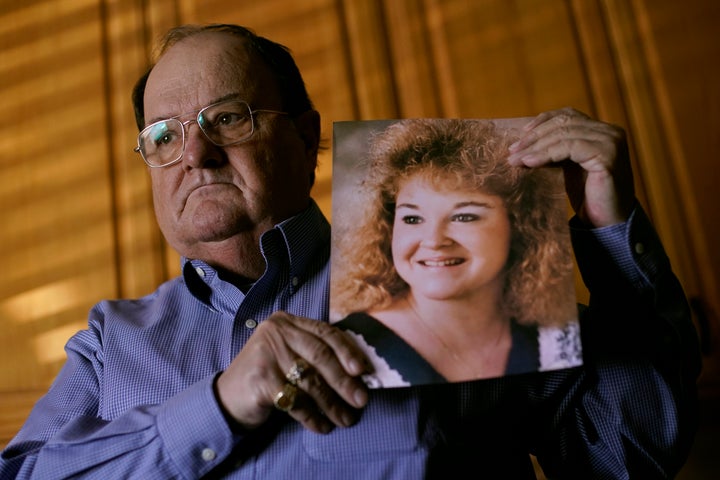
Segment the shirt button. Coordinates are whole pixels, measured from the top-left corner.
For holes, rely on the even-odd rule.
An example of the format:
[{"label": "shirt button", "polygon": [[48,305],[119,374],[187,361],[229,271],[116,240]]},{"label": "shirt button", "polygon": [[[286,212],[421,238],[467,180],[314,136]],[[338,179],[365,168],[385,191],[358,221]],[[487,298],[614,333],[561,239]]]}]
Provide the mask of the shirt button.
[{"label": "shirt button", "polygon": [[291,281],[291,282],[293,286],[297,286],[299,284],[299,280],[298,277],[293,277]]},{"label": "shirt button", "polygon": [[204,278],[205,274],[205,271],[200,267],[196,267],[195,270],[198,275],[202,278]]},{"label": "shirt button", "polygon": [[254,329],[257,325],[257,322],[253,319],[247,319],[245,322],[245,324],[246,328],[250,329]]},{"label": "shirt button", "polygon": [[640,255],[644,254],[645,250],[645,247],[643,243],[639,242],[635,244],[634,249],[637,254]]},{"label": "shirt button", "polygon": [[208,462],[213,461],[216,457],[216,453],[213,449],[209,448],[204,448],[201,453],[201,455],[202,459]]}]

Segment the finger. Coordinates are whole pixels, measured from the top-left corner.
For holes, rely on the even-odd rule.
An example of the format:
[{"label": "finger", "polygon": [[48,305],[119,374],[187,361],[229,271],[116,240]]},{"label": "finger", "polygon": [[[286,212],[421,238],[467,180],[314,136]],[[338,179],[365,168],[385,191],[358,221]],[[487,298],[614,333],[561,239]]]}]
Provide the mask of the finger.
[{"label": "finger", "polygon": [[292,417],[299,422],[305,427],[317,433],[328,433],[336,427],[317,407],[315,403],[310,396],[306,395],[298,386],[291,383],[285,383],[277,388],[277,392],[273,396],[273,404],[276,409],[285,413]]},{"label": "finger", "polygon": [[530,167],[537,167],[552,164],[557,164],[569,160],[580,165],[588,172],[598,172],[608,170],[614,150],[610,148],[604,143],[585,138],[576,138],[570,139],[564,138],[553,141],[546,139],[535,148],[522,156],[521,161],[523,165]]},{"label": "finger", "polygon": [[552,128],[582,121],[586,121],[595,122],[588,115],[573,108],[566,107],[560,109],[544,112],[538,115],[525,126],[525,131],[533,130],[544,127],[548,128]]},{"label": "finger", "polygon": [[364,352],[359,347],[355,341],[345,332],[326,323],[311,320],[299,317],[295,317],[296,325],[315,336],[322,339],[333,351],[347,374],[353,376],[369,373],[372,367]]},{"label": "finger", "polygon": [[336,375],[348,375],[353,377],[372,372],[372,365],[365,353],[347,333],[326,323],[295,316],[284,312],[274,314],[275,320],[285,323],[283,339],[290,345],[292,349],[313,366],[322,370],[336,370],[336,366],[340,366],[343,372],[337,372]]},{"label": "finger", "polygon": [[[330,389],[348,404],[358,408],[364,407],[367,402],[367,390],[359,375],[369,372],[369,362],[364,354],[350,338],[338,329],[327,324],[285,314],[285,318],[275,320],[292,323],[283,329],[285,342],[290,346],[295,355],[302,358],[313,368],[308,378],[313,379],[309,384],[315,386],[310,390],[305,389],[313,398],[317,397],[319,407],[325,409],[329,401],[337,401],[338,397],[329,393]],[[293,359],[290,359],[280,365],[290,370]]]},{"label": "finger", "polygon": [[[326,432],[337,426],[349,426],[356,422],[360,414],[359,409],[367,404],[367,387],[358,375],[370,370],[363,365],[370,365],[364,354],[351,339],[338,329],[325,323],[299,317],[283,312],[276,312],[261,324],[230,366],[218,380],[221,402],[242,425],[252,428],[263,422],[273,409],[281,408],[307,428],[317,432]],[[296,394],[290,403],[278,403],[278,396],[286,387],[288,376],[296,382]],[[294,368],[299,358],[307,362],[307,370],[295,378]]]},{"label": "finger", "polygon": [[292,384],[296,385],[311,372],[312,366],[307,363],[303,358],[299,357],[294,360],[294,361],[286,376],[287,381]]},{"label": "finger", "polygon": [[329,386],[315,368],[303,359],[298,357],[289,368],[286,376],[286,383],[274,394],[273,399],[274,406],[278,409],[286,412],[309,429],[323,433],[331,430],[335,425],[342,426],[350,426],[357,422],[359,411],[348,407],[347,403]]},{"label": "finger", "polygon": [[339,394],[327,384],[319,374],[313,373],[299,382],[298,387],[302,394],[301,403],[296,403],[297,407],[289,412],[291,416],[309,428],[315,429],[319,428],[325,430],[327,425],[348,427],[356,423],[360,415],[360,409],[353,408],[340,398]]},{"label": "finger", "polygon": [[[329,422],[334,426],[349,426],[355,423],[359,417],[358,409],[364,407],[368,401],[367,386],[358,376],[369,370],[362,365],[369,363],[362,352],[351,339],[338,329],[327,324],[291,315],[284,312],[279,312],[269,317],[262,332],[257,330],[256,334],[263,333],[272,346],[271,350],[275,351],[277,368],[285,372],[277,376],[278,380],[273,383],[276,392],[280,390],[276,385],[289,376],[294,379],[293,369],[298,358],[302,358],[309,366],[306,374],[296,380],[297,385],[301,391],[303,400],[301,406],[293,408],[289,413],[304,425],[314,430],[327,431]],[[271,392],[268,398],[272,398],[276,393]],[[340,358],[345,358],[344,365]]]},{"label": "finger", "polygon": [[[295,402],[294,408],[287,412],[290,417],[297,421],[305,428],[317,433],[325,434],[330,432],[335,429],[338,424],[330,420],[323,411],[318,408],[314,399],[303,390],[299,390]],[[348,423],[346,426],[352,425],[352,423]]]},{"label": "finger", "polygon": [[540,139],[548,135],[554,130],[561,130],[571,125],[591,120],[588,116],[576,110],[569,108],[562,109],[545,112],[538,115],[526,124],[523,128],[520,137],[517,141],[510,145],[509,149],[511,153],[519,152],[528,149]]},{"label": "finger", "polygon": [[598,122],[588,122],[582,118],[572,123],[562,124],[543,125],[528,133],[510,155],[509,160],[512,164],[533,167],[570,160],[580,164],[588,171],[594,171],[607,170],[615,161],[622,138],[621,134],[612,126]]},{"label": "finger", "polygon": [[531,130],[560,114],[565,110],[553,110],[540,113],[523,126],[523,130],[527,132]]}]

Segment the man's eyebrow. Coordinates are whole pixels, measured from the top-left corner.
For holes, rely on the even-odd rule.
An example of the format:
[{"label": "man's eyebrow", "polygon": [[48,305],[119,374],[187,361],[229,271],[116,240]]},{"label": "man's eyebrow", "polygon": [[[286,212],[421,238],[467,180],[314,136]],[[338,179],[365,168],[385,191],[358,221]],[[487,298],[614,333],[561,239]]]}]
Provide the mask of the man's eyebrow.
[{"label": "man's eyebrow", "polygon": [[230,93],[223,96],[215,99],[209,104],[213,104],[228,100],[241,100],[241,96],[239,92],[233,92],[235,93]]}]

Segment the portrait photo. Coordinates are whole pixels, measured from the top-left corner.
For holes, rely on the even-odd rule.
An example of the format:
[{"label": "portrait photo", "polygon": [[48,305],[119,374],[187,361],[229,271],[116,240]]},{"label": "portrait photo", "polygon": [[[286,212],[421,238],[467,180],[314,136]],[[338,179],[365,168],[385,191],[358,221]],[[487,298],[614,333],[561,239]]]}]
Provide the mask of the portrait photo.
[{"label": "portrait photo", "polygon": [[333,126],[332,249],[331,258],[330,321],[348,332],[371,359],[374,371],[363,378],[369,386],[377,388],[475,380],[573,367],[583,363],[568,222],[569,212],[561,168],[528,169],[507,163],[509,148],[528,119],[417,119],[335,122]]}]

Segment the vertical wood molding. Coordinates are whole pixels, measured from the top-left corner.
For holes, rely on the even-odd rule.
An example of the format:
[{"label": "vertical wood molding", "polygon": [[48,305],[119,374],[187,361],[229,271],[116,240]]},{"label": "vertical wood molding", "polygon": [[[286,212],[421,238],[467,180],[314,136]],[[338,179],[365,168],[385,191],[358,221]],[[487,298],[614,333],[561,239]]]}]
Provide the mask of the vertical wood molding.
[{"label": "vertical wood molding", "polygon": [[662,114],[659,107],[651,71],[643,47],[644,40],[639,29],[633,5],[625,0],[604,0],[602,4],[606,17],[609,37],[616,61],[624,99],[628,112],[629,132],[637,148],[638,175],[645,186],[648,198],[650,213],[671,259],[675,270],[689,295],[697,294],[700,289],[700,281],[697,274],[698,266],[692,250],[687,214],[680,200],[682,193],[677,181],[677,174],[667,139],[671,134],[661,120]]},{"label": "vertical wood molding", "polygon": [[434,64],[435,53],[429,37],[431,33],[428,28],[428,16],[423,0],[397,0],[384,2],[387,34],[390,40],[391,65],[394,75],[396,98],[401,118],[442,116],[439,93],[437,88],[438,72]]},{"label": "vertical wood molding", "polygon": [[457,88],[452,76],[453,68],[450,45],[445,25],[446,21],[443,6],[443,0],[426,0],[428,35],[433,39],[431,43],[431,51],[434,64],[434,75],[437,91],[434,93],[440,104],[436,107],[441,115],[449,117],[460,117],[460,112]]},{"label": "vertical wood molding", "polygon": [[108,2],[105,20],[108,81],[107,86],[109,132],[114,179],[117,255],[119,276],[118,297],[135,297],[151,293],[164,278],[161,240],[154,216],[147,168],[139,155],[132,151],[136,141],[137,131],[131,99],[131,92],[135,83],[148,66],[148,47],[144,29],[143,1]]},{"label": "vertical wood molding", "polygon": [[681,133],[673,107],[670,101],[669,89],[661,65],[660,56],[648,15],[648,10],[654,6],[645,0],[633,0],[632,4],[637,17],[639,31],[652,85],[652,89],[655,95],[658,116],[663,128],[669,159],[667,170],[676,181],[678,192],[676,200],[682,208],[683,217],[687,226],[688,240],[692,246],[691,251],[693,262],[692,266],[699,278],[699,289],[702,297],[713,305],[714,311],[720,313],[720,306],[718,296],[720,292],[719,272],[714,271],[711,263],[698,261],[698,259],[711,259],[708,237],[704,235],[700,215],[704,210],[698,202],[698,196],[692,185],[687,166],[691,161],[686,155],[682,145]]},{"label": "vertical wood molding", "polygon": [[[148,35],[147,40],[151,49],[151,54],[155,54],[152,49],[165,32],[171,28],[180,24],[193,22],[192,18],[183,18],[181,15],[181,6],[184,11],[193,11],[186,1],[178,0],[154,0],[141,2],[144,6],[143,19],[146,26]],[[192,4],[196,3],[193,0]]]},{"label": "vertical wood molding", "polygon": [[348,40],[349,55],[353,74],[349,77],[354,84],[354,94],[358,117],[359,119],[392,118],[398,115],[398,107],[396,101],[392,62],[389,55],[388,34],[381,5],[375,1],[350,1],[342,2],[344,18]]},{"label": "vertical wood molding", "polygon": [[[703,369],[702,385],[713,384],[720,374],[720,365],[716,358],[720,337],[718,318],[720,299],[719,272],[711,254],[710,243],[715,237],[708,227],[717,216],[716,193],[698,190],[693,184],[713,185],[713,172],[706,171],[718,149],[712,147],[713,117],[713,90],[710,86],[718,71],[716,66],[701,67],[697,60],[712,56],[713,47],[707,45],[707,32],[714,23],[713,11],[699,1],[692,0],[680,16],[671,2],[635,0],[630,5],[599,0],[572,0],[580,42],[583,46],[591,89],[600,117],[628,127],[638,198],[650,213],[691,303],[704,352],[709,356]],[[697,31],[688,36],[683,30],[689,19],[703,18]],[[686,92],[687,88],[696,88],[703,92]],[[698,179],[705,171],[710,178]]]},{"label": "vertical wood molding", "polygon": [[[630,126],[621,83],[611,48],[603,12],[598,0],[571,0],[571,9],[588,84],[588,88],[592,103],[592,108],[588,113],[604,121],[613,123],[621,126],[627,130]],[[636,195],[643,206],[647,207],[648,203],[644,184],[638,174],[641,170],[637,159],[638,155],[634,139],[629,135],[629,146],[635,179]]]}]

